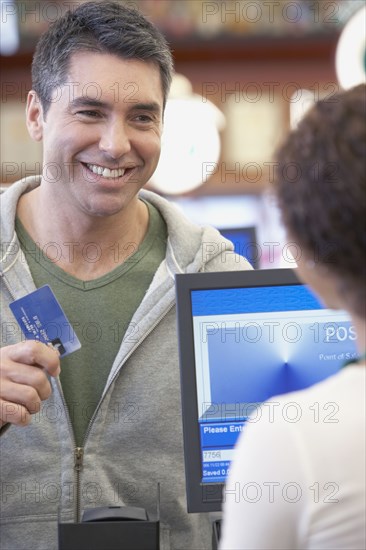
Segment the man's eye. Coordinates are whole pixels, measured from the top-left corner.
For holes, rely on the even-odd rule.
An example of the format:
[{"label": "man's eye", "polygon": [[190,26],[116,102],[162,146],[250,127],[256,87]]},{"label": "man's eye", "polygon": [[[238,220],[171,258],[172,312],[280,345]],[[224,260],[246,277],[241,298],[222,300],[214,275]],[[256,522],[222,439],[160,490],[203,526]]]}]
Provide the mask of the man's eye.
[{"label": "man's eye", "polygon": [[139,122],[153,122],[153,118],[151,116],[147,115],[139,115],[135,117],[135,121],[136,120]]},{"label": "man's eye", "polygon": [[76,113],[87,117],[93,118],[96,118],[100,116],[98,112],[97,111],[87,110],[82,110],[84,111],[79,111]]}]

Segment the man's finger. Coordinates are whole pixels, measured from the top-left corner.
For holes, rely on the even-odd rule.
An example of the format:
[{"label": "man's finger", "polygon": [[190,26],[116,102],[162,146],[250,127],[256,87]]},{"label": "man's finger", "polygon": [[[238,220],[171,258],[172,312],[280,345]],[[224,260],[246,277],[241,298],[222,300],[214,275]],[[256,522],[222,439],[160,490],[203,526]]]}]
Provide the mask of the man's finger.
[{"label": "man's finger", "polygon": [[37,393],[37,397],[40,400],[45,400],[49,398],[52,392],[50,383],[44,370],[33,366],[11,362],[7,378],[2,380],[1,386],[1,397],[11,402],[15,401],[25,404],[25,402],[20,400],[21,390],[26,387],[30,388],[27,394],[33,389]]},{"label": "man's finger", "polygon": [[59,353],[56,349],[41,342],[33,340],[28,340],[21,343],[10,346],[7,348],[8,358],[14,362],[23,363],[43,368],[44,368],[50,376],[58,376],[60,372],[60,366]]},{"label": "man's finger", "polygon": [[9,423],[21,426],[25,426],[29,424],[31,419],[31,416],[28,410],[22,405],[5,401],[0,398],[0,417],[4,423]]}]

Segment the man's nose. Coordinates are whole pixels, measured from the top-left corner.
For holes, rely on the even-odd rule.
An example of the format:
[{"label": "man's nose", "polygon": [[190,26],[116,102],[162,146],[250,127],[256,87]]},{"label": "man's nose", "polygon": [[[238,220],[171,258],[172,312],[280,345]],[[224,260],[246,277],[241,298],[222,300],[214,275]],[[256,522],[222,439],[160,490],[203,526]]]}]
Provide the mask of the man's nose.
[{"label": "man's nose", "polygon": [[128,125],[120,120],[114,120],[105,125],[100,141],[99,146],[100,150],[107,154],[113,159],[117,159],[130,151],[131,147]]}]

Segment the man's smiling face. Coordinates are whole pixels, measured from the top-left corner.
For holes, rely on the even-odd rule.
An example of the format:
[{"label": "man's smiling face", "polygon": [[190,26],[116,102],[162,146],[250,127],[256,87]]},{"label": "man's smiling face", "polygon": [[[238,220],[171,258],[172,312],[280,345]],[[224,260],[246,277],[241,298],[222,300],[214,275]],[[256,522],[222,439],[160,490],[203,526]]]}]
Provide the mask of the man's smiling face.
[{"label": "man's smiling face", "polygon": [[143,185],[148,181],[155,170],[160,154],[163,108],[163,96],[160,73],[157,65],[133,59],[123,59],[113,55],[90,52],[78,52],[71,57],[67,82],[54,90],[52,101],[45,117],[35,93],[29,98],[27,114],[28,128],[34,139],[43,141],[44,154],[43,183],[48,186],[49,191],[55,194],[60,205],[73,211],[93,216],[110,216],[126,209]]}]

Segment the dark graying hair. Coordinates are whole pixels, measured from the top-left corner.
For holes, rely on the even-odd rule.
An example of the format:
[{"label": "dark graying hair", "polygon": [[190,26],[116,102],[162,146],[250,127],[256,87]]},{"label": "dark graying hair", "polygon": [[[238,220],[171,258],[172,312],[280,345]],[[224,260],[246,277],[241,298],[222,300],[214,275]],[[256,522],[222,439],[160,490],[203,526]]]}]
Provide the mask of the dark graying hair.
[{"label": "dark graying hair", "polygon": [[66,82],[71,57],[74,53],[82,51],[89,51],[112,54],[124,59],[137,59],[143,61],[156,63],[160,71],[163,95],[165,105],[171,82],[173,69],[172,57],[168,44],[160,31],[137,10],[123,5],[117,2],[107,0],[102,2],[98,1],[87,2],[67,11],[65,15],[56,20],[41,37],[36,48],[32,64],[32,86],[40,99],[45,115],[49,107],[53,91]]}]

